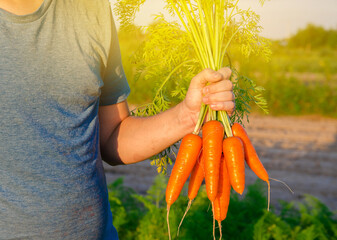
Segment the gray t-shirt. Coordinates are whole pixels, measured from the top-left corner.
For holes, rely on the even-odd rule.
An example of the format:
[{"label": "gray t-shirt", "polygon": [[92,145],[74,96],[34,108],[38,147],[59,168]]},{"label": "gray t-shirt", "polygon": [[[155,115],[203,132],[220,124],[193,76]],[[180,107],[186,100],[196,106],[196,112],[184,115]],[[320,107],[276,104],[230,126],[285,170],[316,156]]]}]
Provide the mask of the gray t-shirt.
[{"label": "gray t-shirt", "polygon": [[121,63],[119,46],[108,0],[45,0],[39,9],[31,15],[18,16],[0,9],[0,195],[0,239],[117,239],[117,234],[111,223],[111,213],[108,200],[106,182],[99,147],[99,132],[98,111],[99,105],[109,105],[124,101],[130,92]]}]

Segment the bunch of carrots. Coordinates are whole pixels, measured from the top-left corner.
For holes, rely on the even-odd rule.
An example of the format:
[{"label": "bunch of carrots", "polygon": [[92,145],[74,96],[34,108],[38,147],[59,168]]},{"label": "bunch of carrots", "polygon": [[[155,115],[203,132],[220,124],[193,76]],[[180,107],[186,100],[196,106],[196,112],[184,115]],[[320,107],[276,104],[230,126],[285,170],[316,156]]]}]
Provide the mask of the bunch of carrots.
[{"label": "bunch of carrots", "polygon": [[[229,203],[231,188],[239,194],[243,193],[245,186],[245,161],[256,175],[268,184],[268,211],[270,199],[270,177],[262,164],[243,126],[238,123],[232,123],[227,113],[223,111],[213,111],[206,104],[202,104],[199,117],[194,131],[183,138],[180,147],[166,190],[168,235],[171,240],[169,221],[170,206],[176,201],[185,183],[190,176],[188,191],[189,202],[183,220],[203,181],[205,181],[207,195],[212,205],[213,219],[213,235],[215,239],[215,220],[219,222],[220,237],[221,239],[221,223],[226,217]],[[258,36],[260,29],[257,25],[258,19],[251,10],[241,10],[238,6],[239,0],[167,0],[167,8],[178,16],[188,35],[197,57],[197,61],[203,69],[210,68],[216,71],[222,67],[226,58],[228,49],[232,42],[240,39],[245,42],[237,42],[243,46],[241,50],[245,56],[252,52],[269,53],[263,39]],[[208,115],[207,121],[205,122],[206,115]],[[265,0],[259,0],[262,4]]]},{"label": "bunch of carrots", "polygon": [[[223,112],[213,112],[209,110],[211,116],[210,120],[203,124],[204,116],[200,118],[198,123],[194,132],[186,135],[182,140],[177,156],[176,161],[170,176],[166,191],[167,213],[167,221],[170,240],[169,212],[171,205],[176,201],[186,181],[190,177],[188,188],[188,196],[189,200],[187,208],[178,229],[178,235],[180,226],[194,199],[197,195],[199,188],[205,179],[206,190],[208,198],[211,202],[213,215],[213,236],[215,229],[215,219],[218,223],[220,232],[220,240],[222,236],[221,229],[221,223],[226,217],[229,204],[231,188],[233,188],[237,193],[242,194],[245,187],[245,161],[256,175],[268,184],[268,211],[269,209],[270,189],[269,178],[268,174],[260,160],[243,126],[238,123],[231,124],[227,113]],[[202,125],[202,138],[198,133],[199,125]]]}]

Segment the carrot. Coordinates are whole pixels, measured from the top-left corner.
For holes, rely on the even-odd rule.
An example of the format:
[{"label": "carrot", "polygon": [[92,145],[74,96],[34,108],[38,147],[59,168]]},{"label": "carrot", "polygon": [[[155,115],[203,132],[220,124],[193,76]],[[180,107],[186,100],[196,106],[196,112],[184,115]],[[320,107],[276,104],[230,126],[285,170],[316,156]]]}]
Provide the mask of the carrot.
[{"label": "carrot", "polygon": [[230,182],[234,190],[240,194],[242,194],[244,190],[245,184],[245,176],[244,153],[244,149],[243,144],[240,138],[234,136],[232,137],[227,137],[223,142],[223,151],[225,159],[227,166]]},{"label": "carrot", "polygon": [[202,130],[203,138],[203,152],[205,171],[205,182],[207,195],[210,201],[213,203],[216,197],[218,188],[219,174],[220,160],[222,153],[222,143],[224,135],[224,128],[221,122],[214,120],[206,122],[203,126]]},{"label": "carrot", "polygon": [[220,234],[220,239],[222,238],[221,221],[222,221],[226,218],[230,199],[230,191],[231,187],[228,173],[226,163],[224,157],[223,158],[222,156],[220,165],[219,184],[218,193],[216,198],[214,202],[214,216],[215,220],[217,220],[219,226]]},{"label": "carrot", "polygon": [[169,213],[171,205],[176,201],[181,191],[193,168],[199,155],[202,143],[202,139],[198,135],[192,134],[187,134],[182,140],[177,156],[176,160],[169,179],[166,190],[167,214],[167,220],[169,236],[169,239],[171,239],[169,223]]},{"label": "carrot", "polygon": [[274,178],[270,178],[267,172],[259,158],[253,145],[250,140],[247,133],[242,125],[238,123],[234,123],[232,126],[232,131],[233,135],[238,137],[242,140],[244,148],[245,156],[246,163],[259,178],[267,183],[268,187],[268,206],[267,208],[269,212],[270,204],[270,179],[281,183],[285,185],[292,194],[294,193],[290,187],[284,182],[280,180]]},{"label": "carrot", "polygon": [[232,129],[233,135],[239,137],[242,141],[244,146],[245,158],[247,164],[258,177],[264,181],[269,182],[269,177],[267,172],[260,160],[253,145],[252,144],[245,130],[242,125],[238,123],[234,123],[232,127]]},{"label": "carrot", "polygon": [[202,150],[199,159],[199,161],[197,161],[193,169],[188,187],[188,198],[191,200],[193,200],[197,195],[200,187],[204,179],[204,163],[203,152]]},{"label": "carrot", "polygon": [[268,184],[268,209],[269,211],[270,199],[270,187],[269,176],[267,172],[259,158],[253,145],[247,133],[242,125],[238,123],[233,123],[232,128],[233,135],[238,137],[242,140],[244,148],[245,156],[245,160],[247,164],[250,168],[257,176]]},{"label": "carrot", "polygon": [[204,163],[203,152],[202,150],[199,159],[196,163],[192,171],[188,187],[188,196],[189,200],[188,205],[184,214],[182,218],[178,228],[177,235],[179,235],[179,233],[180,227],[185,217],[191,206],[192,202],[197,195],[200,187],[204,179]]},{"label": "carrot", "polygon": [[204,170],[205,178],[206,192],[208,197],[211,202],[212,206],[213,218],[213,227],[214,225],[214,201],[217,195],[219,178],[220,161],[222,153],[222,147],[221,145],[223,140],[224,134],[224,128],[221,122],[216,120],[212,120],[207,122],[203,126],[202,130],[203,138],[203,152],[205,171]]}]

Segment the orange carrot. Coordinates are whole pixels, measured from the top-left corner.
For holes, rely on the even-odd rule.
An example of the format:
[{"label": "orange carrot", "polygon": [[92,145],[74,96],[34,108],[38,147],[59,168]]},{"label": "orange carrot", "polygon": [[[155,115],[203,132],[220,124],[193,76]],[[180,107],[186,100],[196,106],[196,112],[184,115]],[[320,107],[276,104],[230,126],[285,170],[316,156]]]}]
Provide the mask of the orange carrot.
[{"label": "orange carrot", "polygon": [[224,128],[221,122],[214,120],[206,122],[203,126],[202,130],[203,138],[203,152],[205,171],[204,170],[205,178],[206,192],[208,197],[211,202],[212,206],[213,218],[213,228],[214,226],[215,219],[214,216],[214,201],[217,195],[219,178],[220,161],[222,153],[222,143],[224,135]]},{"label": "orange carrot", "polygon": [[208,198],[213,203],[216,197],[218,189],[219,173],[220,160],[222,153],[222,143],[224,135],[224,128],[221,122],[214,120],[206,122],[203,126],[202,130],[203,138],[203,152],[205,171],[205,178],[206,190]]},{"label": "orange carrot", "polygon": [[191,176],[188,187],[188,197],[191,201],[192,200],[196,197],[200,187],[204,179],[204,163],[203,152],[202,150],[199,159],[196,163],[191,174]]},{"label": "orange carrot", "polygon": [[245,158],[247,164],[258,177],[264,181],[269,182],[269,178],[268,174],[260,160],[253,145],[252,144],[244,128],[238,123],[234,123],[232,127],[232,129],[233,135],[239,137],[242,141],[244,146]]},{"label": "orange carrot", "polygon": [[244,128],[241,124],[237,123],[233,123],[232,129],[233,135],[238,137],[242,140],[244,147],[245,155],[245,159],[247,163],[247,164],[258,177],[267,183],[268,187],[268,206],[267,208],[269,212],[270,204],[270,179],[281,183],[285,185],[292,194],[294,193],[290,187],[284,182],[280,180],[273,178],[269,177],[268,173],[267,172],[259,158],[254,147],[251,142],[249,137]]},{"label": "orange carrot", "polygon": [[231,187],[228,173],[226,163],[223,156],[222,156],[220,165],[219,184],[218,193],[216,198],[214,202],[214,217],[218,222],[220,233],[220,239],[222,238],[221,221],[222,221],[226,218],[230,199],[230,191]]},{"label": "orange carrot", "polygon": [[234,123],[232,127],[232,129],[233,135],[238,137],[242,140],[244,148],[245,156],[246,163],[257,176],[268,184],[268,209],[269,211],[270,197],[270,187],[269,176],[267,172],[259,158],[253,145],[251,142],[249,137],[242,125],[238,123]]},{"label": "orange carrot", "polygon": [[204,179],[204,163],[203,152],[202,150],[199,159],[196,163],[192,171],[188,187],[188,196],[189,200],[188,205],[184,214],[178,227],[177,235],[179,235],[179,231],[182,223],[185,217],[191,206],[192,202],[197,195],[197,194],[202,183]]},{"label": "orange carrot", "polygon": [[167,212],[167,222],[168,226],[169,238],[171,239],[169,223],[169,215],[170,207],[177,199],[194,166],[200,153],[202,143],[202,139],[198,135],[192,134],[187,134],[182,140],[177,156],[176,160],[169,179],[167,186],[166,192]]},{"label": "orange carrot", "polygon": [[231,185],[235,191],[241,194],[243,193],[245,185],[245,176],[244,153],[244,149],[243,144],[240,138],[234,136],[232,137],[227,137],[223,142],[223,151],[225,159],[227,166],[229,176]]}]

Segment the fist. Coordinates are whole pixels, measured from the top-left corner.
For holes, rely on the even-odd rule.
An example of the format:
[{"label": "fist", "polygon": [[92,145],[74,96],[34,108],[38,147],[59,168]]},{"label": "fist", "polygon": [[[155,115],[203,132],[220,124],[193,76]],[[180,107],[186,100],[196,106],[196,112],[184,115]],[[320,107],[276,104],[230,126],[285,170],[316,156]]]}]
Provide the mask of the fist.
[{"label": "fist", "polygon": [[232,114],[235,108],[234,96],[233,91],[233,83],[229,80],[232,73],[230,69],[226,67],[216,71],[209,69],[205,69],[194,77],[191,81],[189,88],[186,95],[185,102],[186,107],[192,112],[199,112],[202,103],[209,105],[212,110],[220,111],[221,110],[226,111],[230,115]]}]

